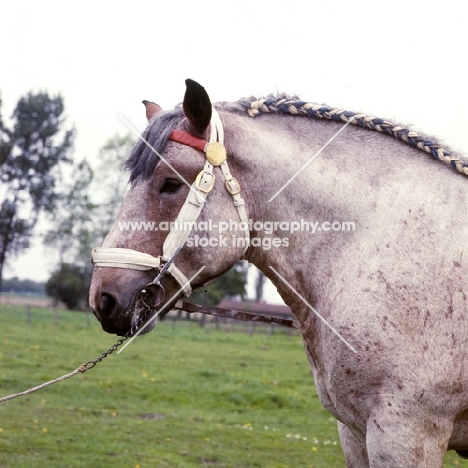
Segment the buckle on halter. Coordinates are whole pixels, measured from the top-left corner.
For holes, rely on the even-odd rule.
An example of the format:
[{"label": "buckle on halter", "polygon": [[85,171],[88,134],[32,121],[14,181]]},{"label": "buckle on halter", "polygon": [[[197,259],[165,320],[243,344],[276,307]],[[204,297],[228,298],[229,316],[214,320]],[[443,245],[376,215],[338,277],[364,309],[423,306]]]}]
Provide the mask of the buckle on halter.
[{"label": "buckle on halter", "polygon": [[203,170],[196,176],[195,186],[197,189],[205,193],[208,193],[213,189],[215,181],[215,177],[212,173],[205,170]]},{"label": "buckle on halter", "polygon": [[[231,195],[235,195],[239,193],[241,190],[241,188],[239,182],[234,178],[232,177],[228,180],[226,180],[226,188]],[[232,183],[234,187],[231,187],[230,183]]]}]

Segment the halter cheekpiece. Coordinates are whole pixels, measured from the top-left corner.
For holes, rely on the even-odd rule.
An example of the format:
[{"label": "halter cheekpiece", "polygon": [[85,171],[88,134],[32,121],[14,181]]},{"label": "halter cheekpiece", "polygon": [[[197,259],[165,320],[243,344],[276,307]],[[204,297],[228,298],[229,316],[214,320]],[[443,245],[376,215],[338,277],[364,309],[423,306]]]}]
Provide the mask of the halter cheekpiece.
[{"label": "halter cheekpiece", "polygon": [[[210,124],[211,130],[209,141],[194,136],[188,132],[177,130],[172,131],[169,140],[189,146],[205,153],[206,157],[205,163],[203,168],[190,188],[189,194],[176,219],[178,223],[182,222],[187,226],[192,226],[198,220],[208,195],[214,186],[215,178],[213,171],[214,167],[219,167],[225,179],[225,185],[227,190],[231,195],[241,222],[247,227],[248,219],[245,208],[245,202],[240,195],[240,184],[231,174],[228,166],[226,150],[224,146],[224,130],[218,112],[212,107],[212,116]],[[177,230],[171,229],[163,245],[163,252],[162,256],[155,257],[149,254],[125,248],[94,248],[90,259],[95,266],[133,269],[145,271],[155,269],[159,272],[154,280],[140,291],[140,297],[142,292],[146,292],[147,288],[156,285],[162,289],[160,281],[165,274],[170,274],[180,286],[183,293],[187,298],[192,292],[190,283],[186,276],[174,263],[175,258],[185,244],[192,230]],[[248,229],[244,229],[244,254],[247,249],[250,241]],[[151,304],[152,308],[160,304]]]}]

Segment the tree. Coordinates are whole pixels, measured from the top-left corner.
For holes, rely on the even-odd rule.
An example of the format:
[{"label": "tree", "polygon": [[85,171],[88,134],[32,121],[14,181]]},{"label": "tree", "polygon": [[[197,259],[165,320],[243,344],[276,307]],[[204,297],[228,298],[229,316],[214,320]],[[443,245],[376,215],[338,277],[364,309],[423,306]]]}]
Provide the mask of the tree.
[{"label": "tree", "polygon": [[86,272],[83,271],[83,268],[76,265],[66,263],[62,263],[58,271],[55,272],[46,283],[45,288],[46,294],[58,301],[62,302],[70,309],[84,308],[85,304],[83,304],[84,297],[86,297],[89,285],[86,281]]},{"label": "tree", "polygon": [[97,236],[94,227],[94,212],[97,206],[90,201],[89,186],[93,177],[93,172],[86,160],[73,165],[72,179],[66,184],[56,202],[53,217],[53,228],[44,236],[44,244],[52,248],[58,257],[58,266],[46,284],[46,294],[58,301],[65,303],[69,309],[85,308],[87,304],[87,298],[92,272],[92,266],[90,262],[90,253],[96,241]]},{"label": "tree", "polygon": [[124,169],[124,164],[134,145],[135,141],[130,134],[122,135],[117,134],[108,139],[99,151],[99,157],[95,172],[96,176],[92,182],[90,188],[93,198],[99,206],[97,212],[98,218],[96,226],[100,228],[101,242],[110,230],[116,218],[126,192],[128,183],[128,177]]},{"label": "tree", "polygon": [[246,288],[248,266],[247,262],[238,261],[229,271],[212,282],[197,290],[190,296],[190,302],[206,305],[217,305],[225,298],[237,298],[244,299],[246,292],[245,286]]},{"label": "tree", "polygon": [[84,267],[89,263],[90,251],[94,244],[93,234],[96,222],[94,212],[98,207],[90,201],[89,187],[93,177],[93,172],[87,161],[82,161],[73,165],[72,177],[64,186],[56,202],[52,218],[53,228],[45,235],[44,243],[52,248],[58,255],[58,264],[73,263]]},{"label": "tree", "polygon": [[40,282],[33,281],[28,279],[23,280],[16,277],[4,280],[2,284],[2,292],[6,292],[18,294],[39,295],[44,295],[44,288],[45,284]]},{"label": "tree", "polygon": [[45,236],[45,244],[53,248],[58,254],[58,264],[65,263],[73,263],[85,266],[89,264],[90,254],[93,247],[100,245],[112,226],[125,194],[127,178],[123,169],[123,164],[131,149],[133,143],[129,135],[124,136],[116,135],[105,143],[99,150],[99,160],[94,170],[88,161],[84,160],[74,165],[68,183],[63,185],[54,210],[53,227]]},{"label": "tree", "polygon": [[61,96],[51,97],[46,93],[41,92],[36,94],[30,93],[18,101],[12,117],[12,128],[7,128],[0,116],[0,180],[2,184],[0,188],[0,290],[3,270],[9,258],[27,247],[40,213],[53,207],[57,196],[56,183],[59,173],[59,163],[70,162],[69,156],[73,139],[73,130],[62,131],[64,106]]},{"label": "tree", "polygon": [[[66,303],[71,308],[86,306],[93,267],[90,261],[91,248],[102,244],[103,239],[110,229],[125,194],[126,177],[123,171],[123,164],[133,144],[130,137],[117,135],[107,141],[100,151],[99,161],[94,172],[86,159],[74,165],[70,182],[64,186],[56,205],[54,217],[54,227],[45,235],[45,244],[53,248],[58,253],[58,266],[48,282],[47,294],[56,299]],[[73,294],[75,299],[65,298],[66,294]],[[77,286],[78,281],[82,282],[82,287]]]},{"label": "tree", "polygon": [[264,293],[264,289],[266,278],[262,271],[258,269],[257,268],[256,273],[257,275],[255,281],[255,300],[258,302],[262,302],[263,300]]}]

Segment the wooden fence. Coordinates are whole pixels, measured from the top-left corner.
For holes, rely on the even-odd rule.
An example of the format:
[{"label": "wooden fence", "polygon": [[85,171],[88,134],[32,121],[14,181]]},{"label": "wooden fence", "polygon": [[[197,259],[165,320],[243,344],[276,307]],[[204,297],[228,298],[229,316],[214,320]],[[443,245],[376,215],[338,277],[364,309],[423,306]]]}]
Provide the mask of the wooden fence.
[{"label": "wooden fence", "polygon": [[[170,320],[175,328],[177,322],[183,320],[195,322],[208,331],[212,329],[221,330],[228,332],[232,332],[237,331],[251,334],[256,333],[262,333],[266,334],[279,333],[292,335],[300,333],[295,328],[286,328],[270,323],[264,323],[257,321],[246,321],[223,317],[217,317],[200,313],[189,313],[177,308],[176,304],[176,308],[172,310],[166,315],[165,320]],[[281,306],[252,302],[233,301],[225,300],[219,304],[219,308],[232,309],[242,312],[260,314],[264,316],[278,319],[295,320],[289,308],[285,306]]]},{"label": "wooden fence", "polygon": [[[259,322],[250,322],[223,317],[219,317],[198,313],[189,313],[179,309],[173,309],[165,316],[164,320],[171,322],[174,329],[179,321],[188,321],[197,323],[207,331],[214,330],[222,330],[226,332],[235,332],[269,334],[278,333],[291,335],[300,333],[295,329],[282,327],[274,324],[267,324]],[[0,304],[7,309],[11,307],[20,308],[20,314],[27,323],[33,323],[35,315],[44,319],[44,309],[49,310],[47,316],[57,324],[61,323],[59,318],[65,314],[63,305],[54,303],[50,298],[27,296],[4,295],[0,295]],[[222,308],[235,309],[241,311],[258,313],[267,316],[291,320],[295,318],[287,307],[254,302],[224,301],[218,305]],[[88,310],[85,314],[87,325],[94,319],[92,312]],[[34,309],[42,309],[40,313]]]}]

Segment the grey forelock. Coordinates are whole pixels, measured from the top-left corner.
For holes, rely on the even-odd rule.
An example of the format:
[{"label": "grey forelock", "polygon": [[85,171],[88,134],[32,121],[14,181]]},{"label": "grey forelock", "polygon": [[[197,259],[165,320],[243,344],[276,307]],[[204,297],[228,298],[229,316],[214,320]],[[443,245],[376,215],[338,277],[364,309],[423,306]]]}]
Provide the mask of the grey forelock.
[{"label": "grey forelock", "polygon": [[184,117],[182,108],[179,106],[173,110],[162,113],[154,117],[149,124],[136,144],[125,164],[126,170],[130,171],[130,182],[132,183],[139,179],[146,180],[152,176],[160,159],[158,153],[161,153],[168,140],[170,134],[176,127]]}]

